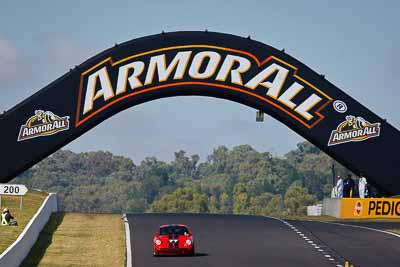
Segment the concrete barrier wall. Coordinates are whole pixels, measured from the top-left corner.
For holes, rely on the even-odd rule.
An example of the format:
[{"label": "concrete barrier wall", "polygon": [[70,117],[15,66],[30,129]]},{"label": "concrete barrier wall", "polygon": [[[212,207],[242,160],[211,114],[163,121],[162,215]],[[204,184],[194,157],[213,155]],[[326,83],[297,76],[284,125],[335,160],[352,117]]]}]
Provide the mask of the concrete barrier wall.
[{"label": "concrete barrier wall", "polygon": [[307,207],[307,216],[321,216],[322,214],[322,204],[316,204],[318,205],[308,206]]},{"label": "concrete barrier wall", "polygon": [[45,200],[42,205],[34,216],[14,243],[3,252],[0,256],[0,266],[15,267],[19,266],[28,254],[35,243],[41,231],[48,221],[52,213],[58,211],[58,202],[56,194],[50,193]]},{"label": "concrete barrier wall", "polygon": [[341,207],[341,199],[335,198],[325,198],[323,201],[323,215],[327,215],[332,216],[338,218],[340,217]]}]

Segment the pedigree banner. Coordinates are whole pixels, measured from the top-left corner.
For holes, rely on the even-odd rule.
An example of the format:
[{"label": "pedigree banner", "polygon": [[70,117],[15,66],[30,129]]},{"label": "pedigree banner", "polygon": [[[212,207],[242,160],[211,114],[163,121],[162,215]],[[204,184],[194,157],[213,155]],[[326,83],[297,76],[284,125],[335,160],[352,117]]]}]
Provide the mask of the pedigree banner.
[{"label": "pedigree banner", "polygon": [[369,218],[400,218],[400,199],[390,198],[369,198],[365,199],[351,198],[345,198],[341,200],[340,218],[346,219]]},{"label": "pedigree banner", "polygon": [[[400,161],[395,152],[400,151],[400,136],[399,131],[326,80],[324,76],[311,70],[305,65],[282,51],[250,39],[227,34],[207,32],[176,32],[156,35],[132,40],[115,46],[87,60],[10,110],[0,117],[0,141],[4,151],[1,155],[0,182],[6,182],[52,153],[118,112],[146,102],[165,97],[194,95],[220,98],[238,102],[268,114],[299,134],[356,173],[364,173],[369,182],[379,187],[384,192],[397,195],[400,191],[400,181],[397,176]],[[265,143],[277,142],[265,134]]]}]

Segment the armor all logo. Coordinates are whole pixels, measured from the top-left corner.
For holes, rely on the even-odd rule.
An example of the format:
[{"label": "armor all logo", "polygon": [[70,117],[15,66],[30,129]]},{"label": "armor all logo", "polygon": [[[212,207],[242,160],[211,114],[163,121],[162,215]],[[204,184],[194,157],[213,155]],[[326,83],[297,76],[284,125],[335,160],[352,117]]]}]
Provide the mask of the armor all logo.
[{"label": "armor all logo", "polygon": [[21,141],[38,137],[42,136],[46,136],[53,135],[61,131],[69,130],[69,116],[61,117],[56,115],[50,111],[36,110],[35,115],[29,118],[25,124],[21,126],[17,141]]},{"label": "armor all logo", "polygon": [[358,142],[366,140],[370,138],[378,137],[380,134],[380,123],[371,123],[361,117],[357,117],[351,115],[347,116],[345,122],[340,123],[337,129],[333,130],[329,139],[328,146],[331,146],[351,142]]}]

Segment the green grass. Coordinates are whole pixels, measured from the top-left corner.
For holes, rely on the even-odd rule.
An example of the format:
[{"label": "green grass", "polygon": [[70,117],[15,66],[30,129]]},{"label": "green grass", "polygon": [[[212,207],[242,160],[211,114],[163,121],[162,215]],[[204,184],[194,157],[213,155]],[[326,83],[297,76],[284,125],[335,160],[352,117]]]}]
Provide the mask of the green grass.
[{"label": "green grass", "polygon": [[400,234],[400,229],[386,229],[385,231],[391,232],[396,234]]},{"label": "green grass", "polygon": [[0,226],[0,254],[6,250],[17,238],[42,204],[47,195],[46,193],[30,191],[23,197],[23,206],[21,211],[20,208],[20,197],[16,196],[1,196],[2,204],[1,210],[5,207],[9,208],[16,221],[19,223],[17,227],[4,226]]},{"label": "green grass", "polygon": [[53,267],[80,266],[119,266],[123,267],[125,263],[125,233],[121,215],[101,214],[58,213],[56,213],[51,216],[50,220],[41,233],[38,240],[21,266],[23,267],[40,266]]}]

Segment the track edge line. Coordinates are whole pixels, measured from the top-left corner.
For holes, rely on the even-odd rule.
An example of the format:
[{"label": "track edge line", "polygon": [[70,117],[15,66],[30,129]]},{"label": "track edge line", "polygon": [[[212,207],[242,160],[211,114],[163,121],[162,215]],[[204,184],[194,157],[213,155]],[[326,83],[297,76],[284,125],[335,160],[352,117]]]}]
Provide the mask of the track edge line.
[{"label": "track edge line", "polygon": [[364,226],[355,225],[351,224],[339,223],[331,222],[315,221],[316,222],[328,224],[332,224],[337,225],[350,227],[364,229],[373,231],[383,233],[394,236],[400,238],[400,235],[395,233],[383,230],[373,228]]}]

